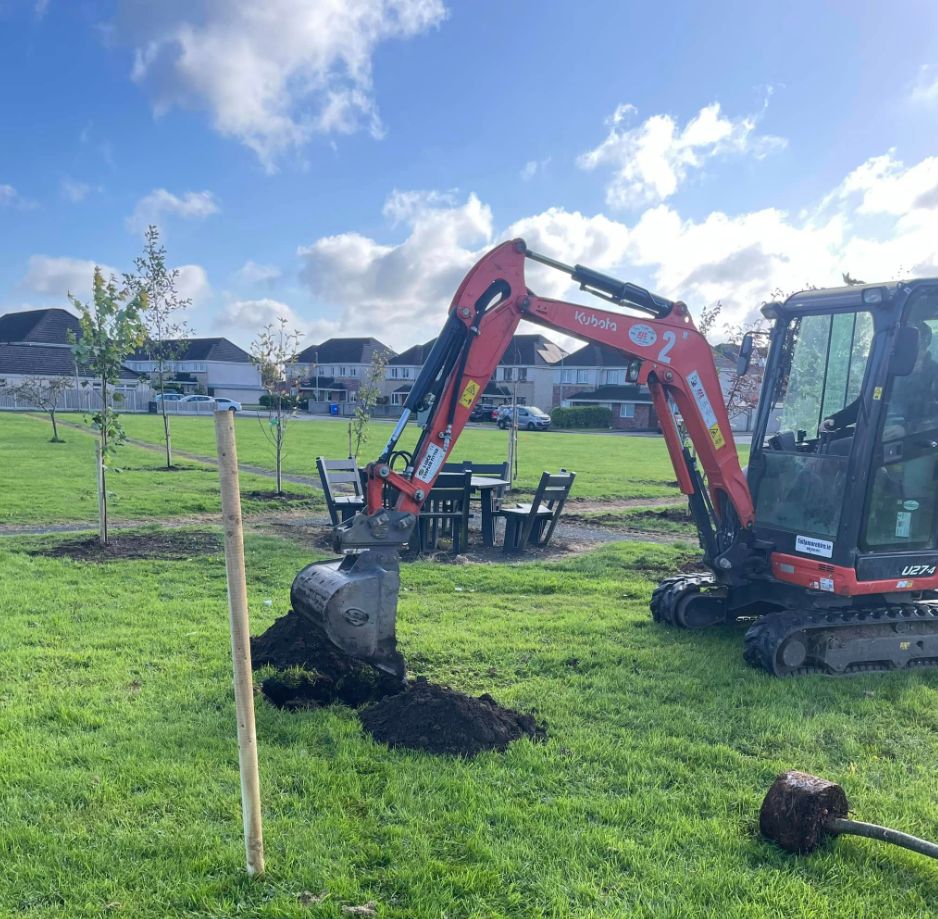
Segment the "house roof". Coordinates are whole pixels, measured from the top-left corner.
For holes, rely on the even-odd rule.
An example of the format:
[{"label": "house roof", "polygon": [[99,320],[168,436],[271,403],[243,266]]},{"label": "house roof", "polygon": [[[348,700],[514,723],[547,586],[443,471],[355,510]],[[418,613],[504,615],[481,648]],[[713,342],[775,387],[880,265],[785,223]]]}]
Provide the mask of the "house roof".
[{"label": "house roof", "polygon": [[[73,353],[70,348],[56,345],[30,344],[0,344],[0,374],[22,375],[39,377],[76,376],[76,370]],[[120,380],[137,381],[140,375],[123,366],[120,372]],[[79,378],[89,378],[88,372],[79,369]]]},{"label": "house roof", "polygon": [[[192,361],[199,360],[235,363],[250,363],[252,359],[250,354],[224,337],[190,338],[183,342],[183,350],[177,353],[174,351],[172,361]],[[151,353],[146,345],[137,351],[127,360],[138,361],[152,360]],[[179,344],[180,340],[169,340],[168,344]]]},{"label": "house roof", "polygon": [[567,352],[558,345],[542,334],[515,334],[498,365],[521,366],[532,366],[538,364],[554,364],[566,357]]},{"label": "house roof", "polygon": [[564,367],[593,367],[626,368],[636,361],[636,358],[627,356],[620,351],[610,346],[598,343],[589,343],[564,358]]},{"label": "house roof", "polygon": [[58,308],[49,308],[10,313],[0,316],[0,343],[14,343],[31,342],[68,345],[68,332],[79,333],[80,323],[76,316],[64,309]]},{"label": "house roof", "polygon": [[382,352],[391,357],[395,352],[389,347],[374,337],[352,338],[332,338],[318,345],[311,345],[300,352],[297,359],[299,363],[340,364],[370,364],[375,352]]},{"label": "house roof", "polygon": [[580,401],[652,403],[650,393],[638,384],[622,384],[601,386],[591,391],[579,392],[569,397],[569,401],[574,402]]},{"label": "house roof", "polygon": [[438,339],[434,338],[422,344],[414,345],[403,352],[394,356],[388,361],[389,365],[399,366],[403,365],[408,366],[422,366],[430,352]]}]

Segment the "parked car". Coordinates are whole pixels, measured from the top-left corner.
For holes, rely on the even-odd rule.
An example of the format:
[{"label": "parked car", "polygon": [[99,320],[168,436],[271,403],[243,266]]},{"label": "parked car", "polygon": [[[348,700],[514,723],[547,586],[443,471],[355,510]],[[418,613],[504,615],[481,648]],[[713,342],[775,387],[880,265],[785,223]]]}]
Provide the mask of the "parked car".
[{"label": "parked car", "polygon": [[[515,410],[517,414],[516,420],[518,428],[529,430],[547,430],[551,423],[550,417],[540,409],[534,406],[517,406]],[[507,429],[512,420],[512,412],[511,407],[504,407],[498,419],[498,426],[503,429]]]},{"label": "parked car", "polygon": [[191,405],[214,403],[215,399],[210,396],[193,394],[185,396],[180,400],[180,404]]},{"label": "parked car", "polygon": [[169,402],[177,402],[183,400],[183,394],[176,392],[168,392],[156,395],[155,400],[158,403],[162,401]]},{"label": "parked car", "polygon": [[225,398],[216,397],[214,401],[216,405],[216,410],[227,409],[234,412],[241,411],[243,407],[239,401]]},{"label": "parked car", "polygon": [[470,414],[469,420],[476,422],[490,421],[494,420],[496,407],[490,404],[481,403],[477,403]]},{"label": "parked car", "polygon": [[225,398],[218,398],[206,395],[194,395],[184,396],[180,401],[180,405],[191,405],[196,407],[201,406],[215,410],[221,410],[240,411],[242,407],[240,402]]}]

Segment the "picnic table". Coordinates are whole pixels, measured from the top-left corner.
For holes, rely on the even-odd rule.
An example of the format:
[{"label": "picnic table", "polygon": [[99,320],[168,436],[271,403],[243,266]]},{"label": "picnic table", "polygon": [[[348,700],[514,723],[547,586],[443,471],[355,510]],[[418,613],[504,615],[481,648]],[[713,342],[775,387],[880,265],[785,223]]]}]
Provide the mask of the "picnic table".
[{"label": "picnic table", "polygon": [[471,474],[471,487],[473,492],[478,492],[480,497],[481,513],[481,528],[484,547],[491,547],[495,546],[495,527],[494,498],[497,490],[510,486],[510,481],[490,476]]}]

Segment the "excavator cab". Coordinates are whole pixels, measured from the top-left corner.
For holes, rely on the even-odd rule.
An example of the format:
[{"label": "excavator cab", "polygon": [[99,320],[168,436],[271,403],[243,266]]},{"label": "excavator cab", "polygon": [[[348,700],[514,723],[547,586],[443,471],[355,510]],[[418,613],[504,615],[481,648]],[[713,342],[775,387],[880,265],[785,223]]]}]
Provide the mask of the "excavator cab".
[{"label": "excavator cab", "polygon": [[765,308],[774,324],[747,475],[756,508],[755,533],[778,552],[826,560],[827,565],[852,571],[857,583],[895,577],[897,584],[910,567],[934,570],[938,512],[938,282],[914,282],[888,286],[869,286],[806,292]]}]

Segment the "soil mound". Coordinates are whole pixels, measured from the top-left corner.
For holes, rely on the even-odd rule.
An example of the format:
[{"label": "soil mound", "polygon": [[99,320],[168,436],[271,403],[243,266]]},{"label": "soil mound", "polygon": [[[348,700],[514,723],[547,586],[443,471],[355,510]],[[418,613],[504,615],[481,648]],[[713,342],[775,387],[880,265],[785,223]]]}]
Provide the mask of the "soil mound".
[{"label": "soil mound", "polygon": [[471,757],[485,750],[503,751],[512,741],[526,736],[536,740],[546,738],[546,728],[535,721],[534,717],[501,707],[487,694],[475,698],[418,678],[406,691],[384,699],[359,711],[359,717],[365,729],[374,739],[391,747],[402,747],[440,754]]},{"label": "soil mound", "polygon": [[183,560],[195,556],[213,554],[222,551],[222,542],[218,532],[169,530],[150,533],[119,533],[110,536],[108,544],[102,547],[97,536],[89,536],[72,539],[30,550],[30,554],[52,557],[66,557],[82,561],[101,562],[123,559],[148,559]]},{"label": "soil mound", "polygon": [[261,691],[276,706],[289,709],[308,708],[340,702],[354,708],[404,690],[404,686],[399,680],[367,664],[355,661],[343,655],[330,643],[321,629],[292,610],[278,619],[265,633],[251,638],[252,665],[256,669],[269,665],[280,671],[262,681]]}]

